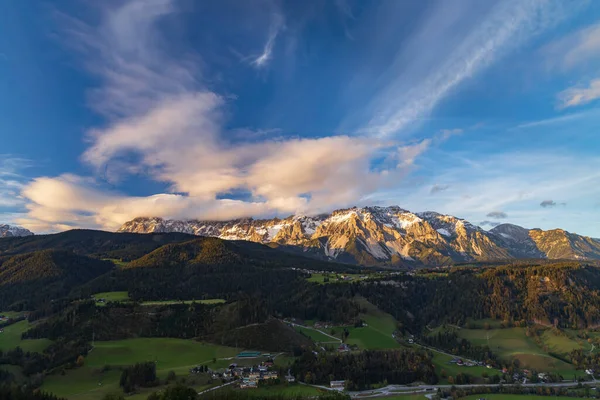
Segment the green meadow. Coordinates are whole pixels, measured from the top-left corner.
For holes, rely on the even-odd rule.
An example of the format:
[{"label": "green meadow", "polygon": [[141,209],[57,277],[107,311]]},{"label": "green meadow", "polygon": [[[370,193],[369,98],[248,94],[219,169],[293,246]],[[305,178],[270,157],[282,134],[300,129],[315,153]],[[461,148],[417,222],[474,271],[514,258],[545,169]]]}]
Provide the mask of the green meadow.
[{"label": "green meadow", "polygon": [[[107,292],[97,293],[93,295],[97,305],[103,305],[109,302],[127,302],[131,301],[128,292],[124,291],[115,291],[113,292]],[[175,300],[153,301],[145,301],[140,303],[141,305],[146,306],[172,305],[173,304],[190,304],[194,303],[203,304],[220,304],[225,303],[225,299],[205,299],[203,300]],[[104,299],[104,303],[98,301],[101,299]]]},{"label": "green meadow", "polygon": [[396,321],[392,316],[380,310],[369,302],[362,298],[357,298],[362,310],[359,316],[363,321],[367,325],[359,328],[349,326],[350,333],[346,342],[351,345],[356,345],[361,349],[373,349],[396,348],[400,347],[399,343],[394,339],[392,335],[396,329]]},{"label": "green meadow", "polygon": [[22,348],[24,351],[37,352],[41,352],[53,342],[47,339],[21,339],[21,335],[30,328],[30,324],[27,320],[23,320],[5,327],[0,335],[0,350],[9,350],[18,347]]},{"label": "green meadow", "polygon": [[236,349],[188,340],[165,338],[141,338],[115,341],[96,342],[94,348],[85,359],[84,367],[66,371],[65,376],[58,373],[46,377],[42,389],[55,394],[60,397],[78,400],[97,400],[110,393],[120,393],[118,384],[121,373],[120,367],[131,365],[139,362],[152,361],[156,362],[158,378],[164,379],[169,371],[173,371],[179,376],[188,376],[190,368],[202,364],[212,365],[214,359],[233,357],[237,353]]}]

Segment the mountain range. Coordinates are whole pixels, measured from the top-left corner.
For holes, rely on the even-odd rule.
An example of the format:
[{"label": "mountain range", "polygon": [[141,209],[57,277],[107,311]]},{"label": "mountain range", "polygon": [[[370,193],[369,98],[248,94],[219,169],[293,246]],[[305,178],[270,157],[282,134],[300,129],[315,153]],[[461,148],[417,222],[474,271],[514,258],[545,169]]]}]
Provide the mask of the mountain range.
[{"label": "mountain range", "polygon": [[0,224],[0,238],[9,237],[17,237],[32,236],[33,234],[32,232],[24,228],[4,224]]},{"label": "mountain range", "polygon": [[343,209],[317,216],[291,216],[286,218],[260,219],[241,219],[228,221],[170,220],[144,217],[136,218],[124,224],[117,232],[146,233],[177,232],[203,236],[212,236],[228,240],[243,240],[261,243],[291,251],[299,251],[310,256],[342,262],[364,265],[386,265],[397,266],[414,264],[431,265],[442,265],[454,263],[530,258],[563,259],[600,259],[600,241],[558,229],[544,231],[540,229],[527,229],[513,224],[501,224],[487,231],[463,219],[434,212],[413,213],[397,206],[383,207],[368,207]]}]

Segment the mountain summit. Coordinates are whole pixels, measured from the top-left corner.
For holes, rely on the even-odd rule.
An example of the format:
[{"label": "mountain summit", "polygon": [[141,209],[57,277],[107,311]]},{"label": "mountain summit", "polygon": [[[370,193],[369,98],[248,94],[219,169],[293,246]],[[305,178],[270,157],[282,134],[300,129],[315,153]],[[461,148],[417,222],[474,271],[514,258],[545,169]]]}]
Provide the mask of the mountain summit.
[{"label": "mountain summit", "polygon": [[593,239],[559,230],[544,231],[537,229],[532,230],[509,224],[502,224],[488,231],[459,218],[434,212],[413,213],[396,206],[384,207],[368,207],[337,210],[329,214],[312,217],[304,216],[292,216],[282,219],[245,219],[226,221],[181,221],[158,218],[137,218],[124,224],[118,232],[150,233],[155,232],[180,232],[203,236],[214,236],[222,239],[252,241],[304,252],[317,257],[364,265],[397,265],[415,263],[429,265],[439,265],[456,262],[499,260],[516,258],[585,259],[600,259],[600,243]]},{"label": "mountain summit", "polygon": [[15,237],[32,236],[33,234],[32,232],[24,228],[15,226],[12,226],[4,224],[0,224],[0,238],[11,237]]}]

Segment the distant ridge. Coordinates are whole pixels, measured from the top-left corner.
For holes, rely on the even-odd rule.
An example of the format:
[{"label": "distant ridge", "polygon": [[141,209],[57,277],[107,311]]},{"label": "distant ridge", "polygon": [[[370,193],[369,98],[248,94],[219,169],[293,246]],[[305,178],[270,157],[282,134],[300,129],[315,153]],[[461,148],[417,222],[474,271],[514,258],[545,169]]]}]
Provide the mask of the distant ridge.
[{"label": "distant ridge", "polygon": [[4,224],[0,224],[0,238],[11,237],[19,237],[32,236],[33,234],[32,232],[26,229],[21,227]]},{"label": "distant ridge", "polygon": [[296,215],[281,219],[243,219],[227,221],[167,220],[160,218],[137,218],[124,224],[117,232],[139,233],[179,232],[202,236],[212,236],[228,240],[243,240],[278,246],[294,251],[301,251],[315,257],[363,265],[397,265],[408,264],[441,265],[458,262],[468,262],[525,258],[570,259],[600,259],[600,244],[598,240],[557,229],[553,230],[527,229],[513,224],[503,224],[487,231],[463,219],[434,212],[413,213],[396,206],[384,207],[368,207],[337,210],[329,214],[312,217]]}]

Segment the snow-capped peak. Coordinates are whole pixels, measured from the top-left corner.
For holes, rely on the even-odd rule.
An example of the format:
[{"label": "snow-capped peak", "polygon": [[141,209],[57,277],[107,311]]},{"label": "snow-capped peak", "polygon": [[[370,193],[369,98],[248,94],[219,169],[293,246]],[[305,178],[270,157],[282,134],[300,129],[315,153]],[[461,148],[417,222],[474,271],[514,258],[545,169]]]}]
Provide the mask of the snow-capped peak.
[{"label": "snow-capped peak", "polygon": [[5,224],[0,224],[0,238],[11,237],[17,237],[32,236],[33,234],[32,232],[24,228],[16,226],[12,226]]}]

